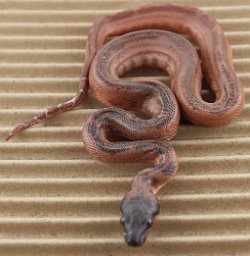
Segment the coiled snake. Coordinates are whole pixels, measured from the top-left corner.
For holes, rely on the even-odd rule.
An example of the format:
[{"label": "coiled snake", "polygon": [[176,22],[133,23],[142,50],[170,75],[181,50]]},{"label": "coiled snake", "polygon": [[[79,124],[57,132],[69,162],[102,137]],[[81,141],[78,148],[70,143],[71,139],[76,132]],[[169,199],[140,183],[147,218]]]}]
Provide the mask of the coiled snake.
[{"label": "coiled snake", "polygon": [[[158,190],[174,177],[178,167],[178,162],[174,149],[164,141],[169,140],[175,136],[179,121],[179,107],[182,114],[193,124],[205,126],[220,126],[228,123],[237,117],[242,111],[244,104],[244,93],[241,84],[237,78],[233,67],[231,49],[220,27],[214,18],[196,8],[187,6],[170,4],[150,5],[133,10],[124,11],[117,14],[100,18],[92,27],[89,33],[86,51],[86,61],[83,67],[79,91],[73,99],[49,109],[29,120],[17,126],[8,136],[7,140],[20,131],[61,112],[65,112],[78,106],[87,94],[90,84],[98,100],[110,107],[99,111],[87,121],[83,129],[83,139],[86,149],[97,158],[107,162],[135,162],[140,161],[152,163],[153,167],[140,171],[133,180],[130,190],[123,199],[121,206],[122,217],[120,222],[124,225],[126,242],[133,246],[141,245],[145,240],[153,219],[159,213],[159,205],[155,196]],[[172,91],[158,81],[134,81],[121,79],[120,76],[130,70],[142,66],[148,66],[160,68],[170,74]],[[208,84],[216,99],[213,103],[206,103],[201,96],[201,82],[202,76],[201,67]],[[195,49],[187,40],[178,35],[164,30],[187,34],[193,37],[200,47],[201,64]],[[142,119],[124,110],[134,110],[144,114],[149,119]],[[113,40],[103,47],[109,37],[123,35]]]}]

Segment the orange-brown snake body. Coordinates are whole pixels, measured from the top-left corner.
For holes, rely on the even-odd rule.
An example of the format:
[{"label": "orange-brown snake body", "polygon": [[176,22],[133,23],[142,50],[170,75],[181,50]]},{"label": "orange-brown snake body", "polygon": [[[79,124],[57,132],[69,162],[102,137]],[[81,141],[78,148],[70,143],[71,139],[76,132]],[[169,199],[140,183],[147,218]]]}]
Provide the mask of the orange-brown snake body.
[{"label": "orange-brown snake body", "polygon": [[[100,18],[92,27],[89,33],[86,50],[86,57],[83,69],[79,91],[73,99],[47,110],[22,124],[18,125],[9,135],[7,140],[18,132],[52,116],[72,109],[79,105],[86,95],[90,84],[97,98],[105,104],[114,107],[101,110],[88,120],[83,129],[83,139],[86,149],[100,159],[109,162],[130,161],[128,162],[142,161],[152,163],[153,167],[140,171],[134,180],[128,194],[124,197],[121,208],[123,216],[121,221],[125,229],[125,239],[129,245],[141,245],[145,240],[153,218],[160,211],[155,194],[163,186],[174,176],[178,167],[178,162],[173,148],[162,140],[169,140],[175,135],[179,120],[179,105],[181,114],[193,124],[205,126],[220,126],[228,123],[237,117],[242,111],[244,104],[244,92],[240,82],[236,76],[232,61],[232,52],[221,28],[213,17],[196,8],[182,5],[165,4],[157,6],[147,6]],[[172,92],[159,81],[125,81],[119,77],[130,70],[142,66],[149,66],[163,69],[170,74]],[[202,71],[211,90],[216,98],[212,104],[203,100],[201,96],[201,87]],[[165,32],[160,30],[167,30],[189,35],[196,41],[200,49],[201,63],[195,50],[187,40],[170,32]],[[149,119],[140,119],[124,110],[133,110],[143,113]],[[103,47],[109,37],[125,34],[130,33],[112,41]],[[128,33],[137,30],[143,30],[138,32]]]}]

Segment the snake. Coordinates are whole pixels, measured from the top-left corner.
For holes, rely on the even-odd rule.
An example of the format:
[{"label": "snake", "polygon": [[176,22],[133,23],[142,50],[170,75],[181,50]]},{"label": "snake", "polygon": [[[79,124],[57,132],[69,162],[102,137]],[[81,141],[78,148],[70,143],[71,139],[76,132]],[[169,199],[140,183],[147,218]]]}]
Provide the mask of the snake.
[{"label": "snake", "polygon": [[[232,51],[220,25],[213,17],[198,8],[186,5],[165,3],[160,5],[147,5],[101,17],[94,23],[89,32],[86,47],[85,63],[82,70],[79,90],[72,99],[46,110],[32,118],[16,126],[8,135],[7,140],[23,130],[48,118],[75,108],[82,102],[87,95],[90,85],[97,99],[104,103],[107,107],[95,113],[85,124],[82,131],[83,143],[88,152],[104,162],[143,162],[152,164],[152,167],[140,170],[133,180],[127,193],[122,200],[120,209],[122,214],[120,221],[124,228],[124,238],[129,246],[139,246],[144,243],[152,226],[154,219],[159,213],[160,207],[156,196],[158,191],[174,177],[178,168],[178,159],[175,151],[168,141],[172,139],[176,134],[181,114],[192,124],[209,127],[216,127],[228,124],[239,116],[244,106],[245,98],[243,87],[236,75],[232,59]],[[170,75],[171,90],[160,81],[149,79],[141,79],[130,80],[120,77],[130,70],[147,66],[161,69]],[[201,91],[202,80],[203,76],[216,99],[212,102],[207,102],[202,98]],[[185,34],[193,38],[199,47],[199,56],[193,45],[186,39],[179,34]]]}]

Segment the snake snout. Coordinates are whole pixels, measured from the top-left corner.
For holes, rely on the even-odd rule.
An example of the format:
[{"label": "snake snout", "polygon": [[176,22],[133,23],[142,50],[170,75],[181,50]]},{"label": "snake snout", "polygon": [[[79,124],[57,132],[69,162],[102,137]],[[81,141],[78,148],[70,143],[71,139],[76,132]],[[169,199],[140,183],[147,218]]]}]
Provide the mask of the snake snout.
[{"label": "snake snout", "polygon": [[125,238],[126,241],[129,246],[137,247],[142,245],[146,239],[146,235],[142,236],[138,236],[138,235],[134,233],[130,234],[131,233],[126,233]]},{"label": "snake snout", "polygon": [[135,212],[128,217],[130,218],[123,217],[121,220],[122,225],[123,223],[124,229],[124,237],[128,245],[133,246],[138,246],[142,245],[145,241],[147,237],[149,230],[152,225],[152,218],[149,216],[145,218],[141,213]]}]

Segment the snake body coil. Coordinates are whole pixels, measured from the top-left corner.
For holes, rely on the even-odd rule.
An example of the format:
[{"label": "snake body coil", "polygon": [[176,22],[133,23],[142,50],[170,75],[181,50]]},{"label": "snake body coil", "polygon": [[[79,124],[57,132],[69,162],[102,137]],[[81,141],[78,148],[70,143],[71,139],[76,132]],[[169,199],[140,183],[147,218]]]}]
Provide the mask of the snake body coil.
[{"label": "snake body coil", "polygon": [[[52,116],[72,109],[79,105],[87,94],[90,85],[93,89],[97,98],[106,105],[115,107],[102,110],[89,119],[83,129],[83,138],[86,149],[100,159],[109,162],[127,161],[131,162],[140,161],[152,163],[153,167],[139,172],[136,176],[128,193],[123,200],[121,208],[123,216],[121,221],[125,229],[125,239],[129,245],[141,245],[145,240],[153,218],[160,211],[155,194],[163,186],[175,175],[178,165],[176,155],[172,147],[162,140],[170,140],[176,133],[179,121],[179,104],[181,112],[191,123],[204,126],[220,126],[228,123],[237,117],[242,111],[244,104],[244,92],[240,82],[236,76],[232,61],[232,52],[221,28],[213,17],[196,8],[182,5],[164,4],[157,6],[146,6],[133,10],[124,11],[114,15],[102,17],[94,24],[89,33],[86,50],[85,64],[83,68],[79,91],[73,99],[44,111],[33,118],[17,126],[8,136],[7,140],[20,131]],[[159,81],[126,81],[119,77],[130,70],[141,66],[147,66],[156,67],[164,70],[170,74],[171,82],[171,88],[174,94]],[[211,103],[204,101],[201,96],[201,82],[202,76],[201,69],[209,86],[215,97],[215,101]],[[196,52],[188,41],[172,33],[153,29],[168,30],[189,35],[196,41],[200,49],[201,65]],[[133,110],[143,113],[149,119],[140,119],[124,110]],[[109,43],[103,47],[109,37],[125,34],[130,33]],[[144,31],[129,33],[130,32],[144,29],[149,29]]]}]

